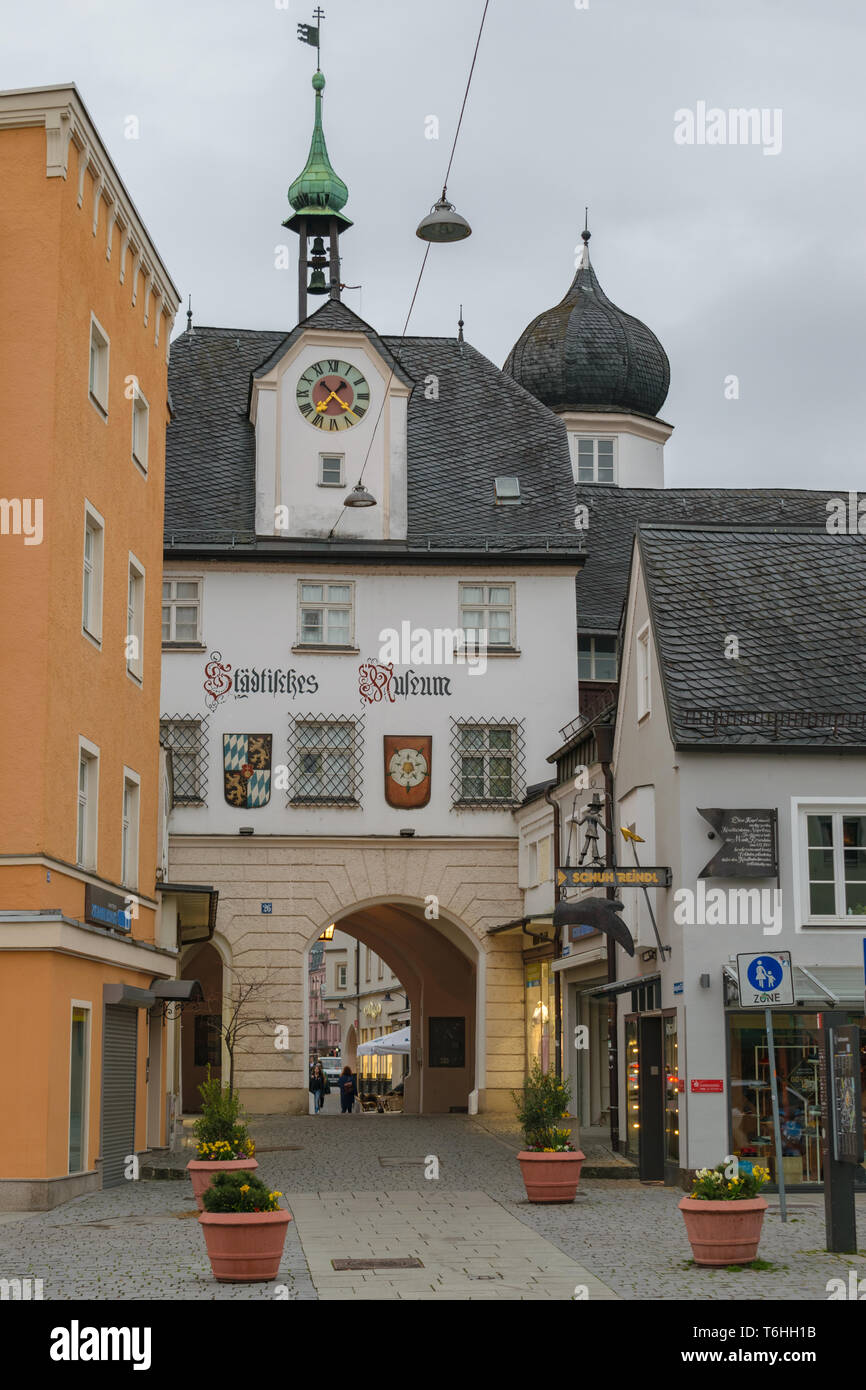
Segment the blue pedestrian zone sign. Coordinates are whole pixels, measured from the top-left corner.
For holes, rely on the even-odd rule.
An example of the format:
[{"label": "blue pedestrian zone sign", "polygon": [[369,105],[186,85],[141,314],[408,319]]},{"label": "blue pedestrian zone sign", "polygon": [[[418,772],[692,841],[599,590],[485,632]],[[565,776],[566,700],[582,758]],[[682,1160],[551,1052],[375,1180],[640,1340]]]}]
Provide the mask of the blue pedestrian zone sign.
[{"label": "blue pedestrian zone sign", "polygon": [[794,999],[791,957],[789,952],[764,953],[737,956],[740,1002],[741,1006],[752,1007],[759,1005],[765,1007],[793,1005]]}]

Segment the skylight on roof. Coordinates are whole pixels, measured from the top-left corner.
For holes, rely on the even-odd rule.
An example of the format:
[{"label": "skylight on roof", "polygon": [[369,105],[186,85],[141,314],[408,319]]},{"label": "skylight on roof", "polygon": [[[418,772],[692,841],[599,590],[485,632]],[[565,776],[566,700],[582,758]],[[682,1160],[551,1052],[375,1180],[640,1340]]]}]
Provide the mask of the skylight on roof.
[{"label": "skylight on roof", "polygon": [[495,499],[497,504],[519,505],[521,501],[519,482],[517,476],[497,476],[495,480]]}]

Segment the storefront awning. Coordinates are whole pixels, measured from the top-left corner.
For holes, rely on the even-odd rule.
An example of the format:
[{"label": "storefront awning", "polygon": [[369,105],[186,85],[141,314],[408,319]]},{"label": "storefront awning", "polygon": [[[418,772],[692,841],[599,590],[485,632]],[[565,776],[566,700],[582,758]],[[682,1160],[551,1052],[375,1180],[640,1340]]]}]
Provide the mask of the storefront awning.
[{"label": "storefront awning", "polygon": [[211,886],[162,882],[158,886],[161,897],[174,897],[178,919],[178,939],[179,945],[210,941],[215,930],[219,892]]},{"label": "storefront awning", "polygon": [[550,912],[515,919],[509,922],[488,929],[487,936],[519,931],[534,937],[545,936],[552,934],[554,930],[552,918],[554,913]]},{"label": "storefront awning", "polygon": [[[864,975],[860,967],[814,965],[804,966],[793,964],[794,999],[797,1005],[810,1006],[824,1010],[838,1006],[845,1007],[854,1007],[862,1011],[864,1004]],[[723,970],[730,983],[730,991],[735,1004],[738,998],[738,980],[736,968],[727,964]]]},{"label": "storefront awning", "polygon": [[610,996],[628,992],[659,981],[661,977],[659,972],[655,972],[628,979],[591,987],[580,992],[584,995],[591,996]]},{"label": "storefront awning", "polygon": [[198,1002],[204,999],[203,991],[200,982],[194,979],[179,979],[175,980],[155,979],[151,982],[150,989],[155,999],[186,1002]]},{"label": "storefront awning", "polygon": [[121,1006],[131,1008],[151,1008],[155,1002],[155,994],[149,989],[143,989],[122,983],[110,983],[103,986],[103,1002],[108,1005]]}]

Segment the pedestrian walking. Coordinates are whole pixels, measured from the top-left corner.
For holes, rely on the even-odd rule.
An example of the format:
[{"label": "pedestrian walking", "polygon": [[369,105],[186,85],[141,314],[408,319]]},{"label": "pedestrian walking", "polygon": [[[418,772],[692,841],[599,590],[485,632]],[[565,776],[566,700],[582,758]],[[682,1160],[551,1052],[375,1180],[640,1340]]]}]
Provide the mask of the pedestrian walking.
[{"label": "pedestrian walking", "polygon": [[350,1066],[346,1064],[340,1078],[340,1096],[342,1113],[349,1113],[353,1111],[355,1099],[358,1093],[356,1079],[351,1070]]},{"label": "pedestrian walking", "polygon": [[323,1104],[327,1086],[326,1079],[321,1067],[318,1063],[313,1068],[310,1079],[309,1088],[314,1100],[314,1114],[318,1114]]}]

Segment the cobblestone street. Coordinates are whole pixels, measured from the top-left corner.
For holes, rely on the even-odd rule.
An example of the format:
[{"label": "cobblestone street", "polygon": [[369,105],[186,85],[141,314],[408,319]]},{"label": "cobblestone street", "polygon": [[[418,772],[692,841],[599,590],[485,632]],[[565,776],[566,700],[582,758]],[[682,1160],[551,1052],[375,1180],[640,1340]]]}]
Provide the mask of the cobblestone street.
[{"label": "cobblestone street", "polygon": [[[574,1299],[577,1286],[585,1285],[587,1299],[826,1300],[828,1279],[866,1274],[866,1250],[857,1257],[824,1254],[823,1202],[819,1193],[792,1197],[786,1227],[771,1196],[759,1256],[772,1267],[761,1271],[700,1270],[694,1267],[677,1202],[681,1193],[628,1180],[585,1179],[573,1206],[529,1206],[514,1157],[519,1139],[505,1124],[462,1116],[419,1118],[401,1115],[325,1115],[319,1117],[257,1117],[251,1122],[262,1177],[284,1193],[293,1213],[278,1281],[273,1284],[218,1285],[211,1276],[188,1179],[150,1179],[81,1198],[46,1213],[4,1217],[0,1225],[0,1278],[42,1278],[44,1299],[297,1300],[320,1298],[451,1299]],[[333,1258],[420,1258],[423,1268],[335,1272]],[[160,1159],[182,1173],[189,1152]],[[428,1155],[439,1160],[438,1180],[424,1178]],[[865,1244],[866,1207],[858,1197],[861,1244]]]}]

